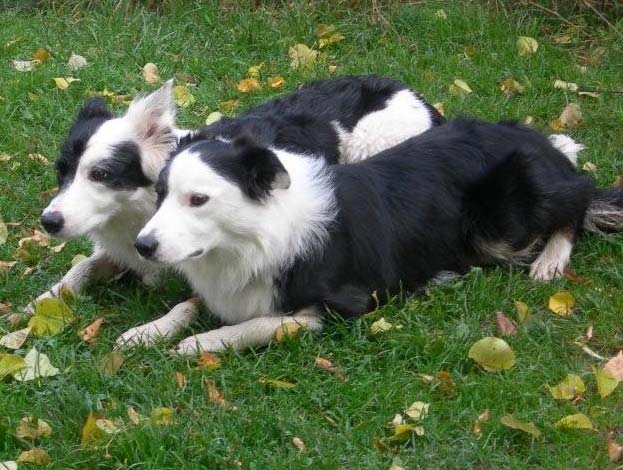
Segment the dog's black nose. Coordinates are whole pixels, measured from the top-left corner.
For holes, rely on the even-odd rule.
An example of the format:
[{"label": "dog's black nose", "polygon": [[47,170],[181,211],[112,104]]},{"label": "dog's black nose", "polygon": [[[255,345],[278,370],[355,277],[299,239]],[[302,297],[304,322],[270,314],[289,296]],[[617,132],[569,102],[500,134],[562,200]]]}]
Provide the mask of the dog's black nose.
[{"label": "dog's black nose", "polygon": [[139,254],[145,258],[150,258],[154,255],[156,251],[158,246],[158,242],[154,235],[150,233],[146,235],[138,237],[136,240],[134,245],[137,250]]},{"label": "dog's black nose", "polygon": [[61,213],[57,211],[44,212],[41,218],[41,223],[46,231],[51,234],[59,233],[63,227],[64,223],[63,217]]}]

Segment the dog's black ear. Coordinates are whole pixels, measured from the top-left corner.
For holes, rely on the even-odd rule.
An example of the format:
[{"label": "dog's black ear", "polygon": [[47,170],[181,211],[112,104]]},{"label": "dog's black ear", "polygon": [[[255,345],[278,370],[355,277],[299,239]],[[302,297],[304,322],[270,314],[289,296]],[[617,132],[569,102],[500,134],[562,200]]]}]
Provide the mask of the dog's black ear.
[{"label": "dog's black ear", "polygon": [[109,119],[113,117],[112,112],[108,108],[106,103],[104,99],[100,97],[94,97],[87,100],[79,112],[77,118],[79,120],[83,120],[100,117]]},{"label": "dog's black ear", "polygon": [[243,189],[250,198],[258,201],[267,197],[273,190],[280,189],[287,189],[290,185],[290,177],[287,171],[278,158],[271,150],[261,146],[254,141],[252,137],[244,135],[235,139],[233,143],[243,168],[244,175],[243,184]]}]

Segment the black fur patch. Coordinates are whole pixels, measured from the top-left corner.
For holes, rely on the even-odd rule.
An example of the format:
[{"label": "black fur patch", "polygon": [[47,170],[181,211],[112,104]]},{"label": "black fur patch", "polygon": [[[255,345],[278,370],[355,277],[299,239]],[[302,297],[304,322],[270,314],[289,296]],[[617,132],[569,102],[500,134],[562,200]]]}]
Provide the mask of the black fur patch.
[{"label": "black fur patch", "polygon": [[110,176],[101,182],[111,189],[120,190],[130,190],[151,185],[153,182],[148,179],[142,170],[141,163],[140,150],[136,143],[131,141],[127,141],[113,146],[112,156],[97,163],[94,167],[104,170]]}]

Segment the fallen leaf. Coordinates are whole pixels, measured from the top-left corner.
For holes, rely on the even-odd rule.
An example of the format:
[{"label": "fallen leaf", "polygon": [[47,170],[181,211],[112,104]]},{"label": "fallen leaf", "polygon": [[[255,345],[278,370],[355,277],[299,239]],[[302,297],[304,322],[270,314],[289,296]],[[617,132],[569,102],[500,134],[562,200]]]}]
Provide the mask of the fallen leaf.
[{"label": "fallen leaf", "polygon": [[45,449],[39,448],[34,448],[28,451],[24,451],[19,454],[17,461],[23,463],[30,463],[36,465],[40,465],[42,466],[51,464],[51,459],[48,453]]},{"label": "fallen leaf", "polygon": [[569,103],[562,111],[559,117],[550,122],[550,127],[554,130],[558,132],[562,131],[568,128],[578,127],[581,122],[582,118],[582,113],[579,105],[575,103]]},{"label": "fallen leaf", "polygon": [[0,272],[7,270],[8,271],[9,270],[17,264],[17,262],[15,261],[9,261],[11,262],[4,261],[0,261]]},{"label": "fallen leaf", "polygon": [[586,91],[579,91],[578,94],[580,96],[587,96],[595,99],[599,99],[601,95],[600,94],[596,92]]},{"label": "fallen leaf", "polygon": [[389,439],[389,443],[402,443],[408,441],[413,435],[420,436],[424,436],[424,428],[421,426],[416,426],[408,424],[398,424],[394,429],[394,433]]},{"label": "fallen leaf", "polygon": [[534,122],[534,118],[531,116],[525,116],[527,117],[523,120],[523,124],[527,126],[532,126],[532,125]]},{"label": "fallen leaf", "polygon": [[11,375],[19,371],[27,368],[28,366],[24,359],[22,357],[11,354],[0,354],[0,380],[4,379],[6,376]]},{"label": "fallen leaf", "polygon": [[500,84],[500,88],[503,93],[507,96],[512,96],[518,94],[523,94],[525,90],[525,87],[515,80],[510,78],[503,80]]},{"label": "fallen leaf", "polygon": [[404,420],[401,414],[396,414],[392,420],[391,423],[393,426],[396,426],[404,423]]},{"label": "fallen leaf", "polygon": [[12,313],[14,314],[10,314],[7,318],[7,320],[11,329],[15,329],[24,319],[23,315],[16,313]]},{"label": "fallen leaf", "polygon": [[472,432],[479,440],[482,436],[482,424],[487,421],[488,421],[490,414],[488,409],[485,409],[478,417],[474,422],[472,429]]},{"label": "fallen leaf", "polygon": [[43,155],[39,153],[30,153],[32,154],[28,154],[28,158],[33,161],[41,163],[45,165],[49,165],[49,160]]},{"label": "fallen leaf", "polygon": [[121,429],[119,427],[116,423],[108,419],[96,419],[95,425],[99,429],[106,435],[110,436],[120,432]]},{"label": "fallen leaf", "polygon": [[16,70],[20,72],[29,72],[33,70],[34,70],[35,65],[39,62],[32,60],[27,61],[19,60],[13,60],[13,65]]},{"label": "fallen leaf", "polygon": [[561,89],[572,92],[577,92],[579,88],[577,84],[572,82],[567,82],[562,80],[556,79],[554,82],[553,87],[557,89]]},{"label": "fallen leaf", "polygon": [[273,379],[261,378],[257,381],[262,384],[268,385],[274,388],[285,389],[290,389],[296,387],[296,384],[288,381]]},{"label": "fallen leaf", "polygon": [[18,465],[16,461],[2,461],[4,462],[0,462],[0,470],[18,470]]},{"label": "fallen leaf", "polygon": [[89,97],[99,96],[104,98],[108,101],[112,103],[116,103],[129,104],[132,100],[132,96],[127,94],[120,94],[112,92],[105,88],[103,91],[89,91],[85,93]]},{"label": "fallen leaf", "polygon": [[205,368],[211,370],[215,370],[221,368],[221,361],[217,355],[213,353],[209,352],[204,352],[199,356],[198,363],[199,368]]},{"label": "fallen leaf", "polygon": [[18,247],[22,248],[26,245],[32,243],[36,244],[41,247],[47,247],[50,243],[50,239],[48,235],[38,230],[34,229],[33,231],[33,235],[28,237],[23,238],[18,241]]},{"label": "fallen leaf", "polygon": [[216,111],[211,113],[210,113],[206,119],[205,124],[207,126],[208,126],[216,122],[217,122],[223,118],[223,114],[220,112]]},{"label": "fallen leaf", "polygon": [[232,404],[228,402],[224,399],[224,395],[217,389],[213,381],[206,379],[204,383],[208,397],[210,401],[217,404],[225,409],[234,411],[238,408]]},{"label": "fallen leaf", "polygon": [[373,437],[372,441],[375,448],[379,453],[387,453],[391,451],[391,449],[378,437]]},{"label": "fallen leaf", "polygon": [[52,433],[52,429],[46,421],[30,416],[26,416],[21,419],[16,431],[16,435],[18,438],[37,439],[43,437],[49,437]]},{"label": "fallen leaf", "polygon": [[0,245],[1,245],[5,244],[8,238],[8,229],[6,225],[3,221],[0,220]]},{"label": "fallen leaf", "polygon": [[108,353],[103,356],[99,363],[99,369],[102,373],[106,375],[111,376],[115,375],[122,366],[124,362],[125,358],[123,352],[119,351],[113,351]]},{"label": "fallen leaf", "polygon": [[19,349],[23,345],[29,334],[32,328],[28,327],[14,332],[9,333],[5,335],[0,338],[0,345],[5,347],[9,349]]},{"label": "fallen leaf", "polygon": [[195,98],[189,90],[185,85],[176,85],[173,90],[174,98],[176,104],[181,107],[186,108],[190,106],[196,102]]},{"label": "fallen leaf", "polygon": [[498,331],[501,335],[509,336],[513,336],[517,334],[517,328],[514,322],[509,318],[502,312],[499,311],[495,313],[495,320]]},{"label": "fallen leaf", "polygon": [[393,325],[385,320],[383,316],[380,319],[376,321],[371,324],[370,329],[371,334],[375,335],[383,333],[388,331],[393,328]]},{"label": "fallen leaf", "polygon": [[83,341],[91,345],[95,345],[97,342],[97,338],[99,334],[100,329],[104,321],[104,318],[98,318],[83,329],[79,331],[78,335]]},{"label": "fallen leaf", "polygon": [[3,152],[0,152],[0,162],[7,162],[11,160],[12,158],[11,156]]},{"label": "fallen leaf", "polygon": [[619,445],[614,439],[614,434],[611,430],[607,436],[607,447],[609,458],[612,463],[616,463],[623,458],[623,445]]},{"label": "fallen leaf", "polygon": [[127,411],[128,418],[132,424],[136,425],[140,424],[140,422],[146,419],[146,418],[141,415],[134,408],[130,406],[128,406]]},{"label": "fallen leaf", "polygon": [[504,340],[494,337],[486,337],[476,342],[469,350],[468,357],[472,359],[487,371],[492,372],[503,370],[507,370],[513,367],[516,362],[515,354],[508,344]]},{"label": "fallen leaf", "polygon": [[295,437],[292,438],[292,444],[297,448],[299,452],[305,452],[306,448],[306,447],[304,443],[301,438],[295,436]]},{"label": "fallen leaf", "polygon": [[472,90],[466,82],[460,79],[455,79],[453,83],[449,87],[450,93],[456,96],[466,96],[472,93]]},{"label": "fallen leaf", "polygon": [[598,390],[600,397],[603,399],[610,395],[618,386],[619,382],[610,372],[604,369],[599,370],[593,367],[593,372],[595,376]]},{"label": "fallen leaf", "polygon": [[436,102],[438,103],[434,103],[433,106],[442,116],[445,116],[445,113],[444,104],[440,102]]},{"label": "fallen leaf", "polygon": [[152,424],[159,426],[164,426],[173,425],[175,421],[174,417],[174,413],[173,409],[166,407],[159,407],[152,410],[150,417]]},{"label": "fallen leaf", "polygon": [[156,64],[150,62],[145,64],[143,68],[143,76],[146,83],[151,84],[158,84],[161,80],[159,73],[158,68]]},{"label": "fallen leaf", "polygon": [[520,56],[525,56],[533,54],[537,52],[538,48],[538,43],[534,38],[526,36],[519,36],[516,42],[517,49]]},{"label": "fallen leaf", "polygon": [[569,317],[575,305],[575,299],[570,293],[566,291],[556,293],[549,298],[548,307],[553,313],[559,316],[564,317]]},{"label": "fallen leaf", "polygon": [[328,68],[328,72],[332,74],[336,72],[337,68],[337,66],[335,65],[329,65]]},{"label": "fallen leaf", "polygon": [[82,447],[86,447],[90,445],[94,445],[101,441],[105,440],[107,436],[101,426],[98,426],[98,423],[101,419],[96,413],[90,412],[84,425],[81,432],[81,443]]},{"label": "fallen leaf", "polygon": [[39,61],[37,62],[42,63],[46,61],[50,58],[50,52],[45,48],[41,47],[34,52],[32,58],[35,61]]},{"label": "fallen leaf", "polygon": [[582,166],[582,170],[588,172],[592,173],[596,173],[598,169],[596,165],[594,163],[590,162],[585,162]]},{"label": "fallen leaf", "polygon": [[346,380],[347,377],[345,372],[334,365],[332,362],[325,358],[320,357],[316,357],[315,362],[315,366],[320,369],[331,372],[335,374],[342,380]]},{"label": "fallen leaf", "polygon": [[405,410],[405,414],[414,420],[417,421],[424,418],[429,413],[430,404],[421,401],[417,401],[412,404]]},{"label": "fallen leaf", "polygon": [[13,373],[14,378],[19,381],[30,381],[38,378],[56,376],[60,370],[51,365],[50,361],[47,355],[39,352],[33,347],[26,355],[24,359],[27,367]]},{"label": "fallen leaf", "polygon": [[604,55],[606,51],[605,47],[599,46],[589,51],[584,55],[580,57],[580,61],[583,65],[590,66],[595,66],[600,62]]},{"label": "fallen leaf", "polygon": [[580,347],[586,354],[599,360],[605,360],[605,358],[601,356],[584,344],[580,342],[576,341],[575,340],[573,344],[574,344]]},{"label": "fallen leaf", "polygon": [[246,78],[242,80],[237,84],[237,88],[240,92],[244,93],[248,93],[254,91],[261,90],[261,86],[259,82],[256,78],[250,77],[252,78]]},{"label": "fallen leaf", "polygon": [[503,425],[512,429],[520,430],[529,434],[538,439],[543,433],[531,422],[526,423],[526,422],[517,419],[511,415],[506,415],[502,417],[501,416],[500,421]]},{"label": "fallen leaf", "polygon": [[32,328],[32,333],[36,336],[52,336],[58,334],[68,325],[75,321],[76,318],[71,309],[61,300],[57,298],[47,298],[38,302],[35,306],[35,315],[28,321],[28,326]]},{"label": "fallen leaf", "polygon": [[67,66],[71,71],[76,71],[86,66],[87,62],[86,58],[73,52],[72,52],[70,56],[68,61]]},{"label": "fallen leaf", "polygon": [[566,279],[573,283],[578,284],[586,284],[591,282],[590,278],[582,276],[580,276],[575,273],[569,268],[565,268],[565,269],[563,274]]},{"label": "fallen leaf", "polygon": [[435,17],[442,20],[447,20],[447,13],[442,9],[438,9],[434,14]]},{"label": "fallen leaf", "polygon": [[219,103],[219,108],[224,111],[229,112],[233,111],[237,108],[238,104],[238,100],[228,100]]},{"label": "fallen leaf", "polygon": [[302,325],[294,322],[290,322],[283,324],[276,329],[273,334],[273,339],[279,343],[283,342],[286,338],[290,339],[294,338],[298,336],[302,333]]},{"label": "fallen leaf", "polygon": [[76,81],[80,81],[81,80],[76,78],[70,77],[56,77],[58,78],[53,78],[57,88],[61,90],[66,90],[71,84],[72,83]]},{"label": "fallen leaf", "polygon": [[285,80],[283,77],[279,76],[272,76],[267,79],[269,86],[274,89],[279,89],[283,88],[285,84]]},{"label": "fallen leaf", "polygon": [[581,413],[566,416],[555,423],[555,427],[562,428],[585,429],[590,430],[594,429],[591,421],[585,414]]},{"label": "fallen leaf", "polygon": [[5,314],[10,312],[11,310],[11,304],[9,303],[0,303],[0,313]]},{"label": "fallen leaf", "polygon": [[563,400],[573,400],[581,396],[585,393],[586,389],[584,382],[577,374],[568,374],[567,377],[558,384],[554,386],[546,385],[550,393],[554,399]]},{"label": "fallen leaf", "polygon": [[335,25],[320,24],[316,27],[316,36],[320,38],[321,37],[325,37],[330,35],[337,31],[337,29]]},{"label": "fallen leaf", "polygon": [[319,52],[310,48],[304,44],[297,44],[289,48],[289,57],[291,58],[291,62],[290,67],[294,69],[301,69],[310,68],[315,62],[318,56]]},{"label": "fallen leaf", "polygon": [[603,369],[603,370],[607,372],[614,378],[619,381],[623,381],[623,350],[616,355],[612,357],[606,364]]},{"label": "fallen leaf", "polygon": [[443,395],[449,397],[454,395],[456,391],[456,385],[449,372],[444,370],[440,370],[436,375],[435,378],[437,390]]},{"label": "fallen leaf", "polygon": [[178,388],[184,388],[187,382],[186,376],[185,375],[178,371],[176,371],[175,374],[176,382],[178,386]]},{"label": "fallen leaf", "polygon": [[262,63],[258,65],[251,66],[248,68],[247,73],[250,77],[255,78],[259,78],[261,69],[263,68],[264,64]]},{"label": "fallen leaf", "polygon": [[338,32],[334,33],[324,37],[319,38],[318,45],[320,49],[324,48],[330,45],[341,41],[345,39],[345,36]]},{"label": "fallen leaf", "polygon": [[67,242],[64,242],[60,244],[55,246],[50,247],[50,250],[55,253],[59,253],[63,250],[66,245]]}]

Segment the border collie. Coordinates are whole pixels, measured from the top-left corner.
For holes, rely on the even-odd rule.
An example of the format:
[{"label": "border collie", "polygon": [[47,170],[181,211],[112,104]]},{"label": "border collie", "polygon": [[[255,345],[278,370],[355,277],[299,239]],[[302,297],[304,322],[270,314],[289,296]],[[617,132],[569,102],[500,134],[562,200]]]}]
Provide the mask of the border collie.
[{"label": "border collie", "polygon": [[[156,211],[154,184],[160,171],[181,137],[190,133],[175,127],[175,107],[172,96],[172,80],[148,96],[135,99],[122,117],[115,117],[101,99],[90,99],[80,111],[63,146],[56,164],[60,191],[43,212],[40,222],[49,233],[65,239],[87,236],[93,243],[93,254],[69,270],[61,280],[27,307],[28,312],[43,298],[58,295],[62,286],[76,293],[88,282],[128,269],[138,274],[146,284],[153,285],[157,280],[162,266],[138,256],[133,244],[139,231]],[[330,163],[357,161],[420,133],[444,119],[417,94],[398,81],[371,76],[337,78],[313,83],[285,96],[255,107],[239,118],[225,118],[199,132],[203,138],[226,141],[235,137],[242,127],[265,145],[276,145],[295,152],[321,155]],[[195,319],[198,310],[195,299],[178,305],[162,319],[128,331],[119,338],[119,343],[150,342],[158,336],[172,335]]]},{"label": "border collie", "polygon": [[442,271],[467,272],[468,267],[531,260],[533,273],[548,279],[564,270],[590,204],[618,197],[618,215],[623,214],[623,191],[599,192],[589,178],[576,173],[573,162],[540,133],[513,123],[492,124],[456,119],[356,164],[329,166],[323,160],[257,144],[245,136],[230,143],[190,138],[162,172],[157,187],[160,209],[140,232],[135,247],[148,260],[170,264],[183,273],[211,312],[228,326],[187,338],[177,346],[177,353],[190,354],[203,350],[218,351],[230,346],[235,349],[266,345],[279,325],[295,321],[314,331],[322,330],[322,313],[328,309],[346,317],[358,317],[374,308],[373,297],[384,299],[400,291],[415,292]]}]

